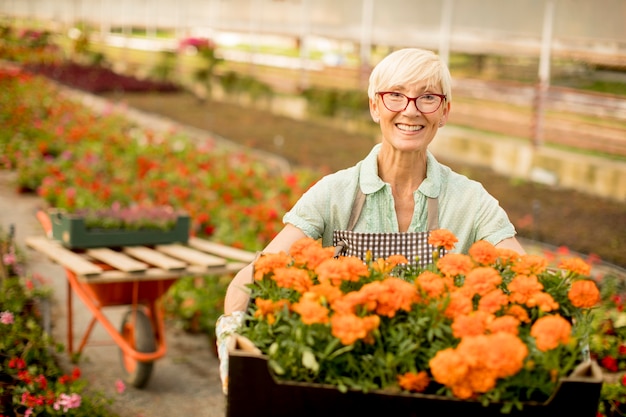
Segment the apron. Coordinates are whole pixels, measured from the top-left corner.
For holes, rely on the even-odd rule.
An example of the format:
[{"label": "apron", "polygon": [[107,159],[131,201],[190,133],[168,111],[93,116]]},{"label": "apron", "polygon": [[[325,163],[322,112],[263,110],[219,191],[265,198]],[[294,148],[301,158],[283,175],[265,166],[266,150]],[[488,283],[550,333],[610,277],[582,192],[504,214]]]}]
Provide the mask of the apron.
[{"label": "apron", "polygon": [[[371,252],[371,259],[386,258],[392,255],[404,255],[412,266],[425,267],[433,262],[433,252],[438,249],[428,243],[429,232],[438,229],[438,198],[428,198],[427,207],[427,232],[379,233],[372,233],[354,232],[353,230],[360,216],[365,200],[365,194],[358,188],[348,224],[347,230],[337,230],[333,232],[333,244],[335,248],[335,256],[355,256],[365,261],[368,251]],[[445,255],[445,250],[440,250],[439,257]]]}]

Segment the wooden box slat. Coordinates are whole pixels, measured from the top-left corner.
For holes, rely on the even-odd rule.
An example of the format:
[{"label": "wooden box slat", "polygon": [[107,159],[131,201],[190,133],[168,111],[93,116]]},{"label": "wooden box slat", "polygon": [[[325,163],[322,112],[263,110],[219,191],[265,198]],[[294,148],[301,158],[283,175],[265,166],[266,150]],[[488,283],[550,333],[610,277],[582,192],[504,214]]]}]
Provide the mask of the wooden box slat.
[{"label": "wooden box slat", "polygon": [[129,246],[123,248],[123,252],[131,256],[149,264],[168,271],[176,271],[185,269],[188,265],[187,263],[177,259],[175,259],[163,253],[145,246]]},{"label": "wooden box slat", "polygon": [[128,272],[140,272],[144,271],[149,267],[146,263],[138,261],[120,252],[107,248],[98,248],[94,249],[90,249],[86,251],[87,255],[88,255],[95,259],[105,263],[121,271]]},{"label": "wooden box slat", "polygon": [[182,260],[194,265],[203,266],[207,268],[218,266],[223,266],[227,263],[225,259],[212,255],[178,244],[172,244],[168,245],[157,245],[155,249],[163,253]]},{"label": "wooden box slat", "polygon": [[190,237],[189,242],[189,246],[199,250],[225,258],[249,263],[253,261],[256,256],[254,253],[247,251],[208,241],[200,238]]},{"label": "wooden box slat", "polygon": [[60,244],[44,236],[38,236],[34,237],[27,237],[26,242],[27,246],[48,256],[51,260],[81,276],[96,276],[101,274],[103,270],[101,267],[90,262],[74,252],[65,248]]}]

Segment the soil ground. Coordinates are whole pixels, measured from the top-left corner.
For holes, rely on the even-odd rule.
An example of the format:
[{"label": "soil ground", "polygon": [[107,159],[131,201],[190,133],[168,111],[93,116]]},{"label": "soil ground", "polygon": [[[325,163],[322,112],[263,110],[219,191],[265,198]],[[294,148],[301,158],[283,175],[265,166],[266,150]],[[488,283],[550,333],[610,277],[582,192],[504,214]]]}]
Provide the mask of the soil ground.
[{"label": "soil ground", "polygon": [[[260,110],[228,103],[209,101],[201,103],[192,95],[183,93],[153,94],[126,94],[114,97],[135,108],[161,115],[184,124],[209,131],[243,145],[281,155],[294,165],[313,168],[325,173],[353,165],[367,154],[376,141],[376,132],[353,133],[313,121],[301,121]],[[556,247],[564,246],[579,253],[598,255],[602,260],[626,268],[626,204],[621,203],[569,190],[564,190],[504,177],[482,167],[454,164],[439,156],[440,161],[457,171],[482,183],[488,191],[498,199],[517,228],[520,237],[537,241]],[[498,121],[491,118],[491,124],[495,125]]]}]

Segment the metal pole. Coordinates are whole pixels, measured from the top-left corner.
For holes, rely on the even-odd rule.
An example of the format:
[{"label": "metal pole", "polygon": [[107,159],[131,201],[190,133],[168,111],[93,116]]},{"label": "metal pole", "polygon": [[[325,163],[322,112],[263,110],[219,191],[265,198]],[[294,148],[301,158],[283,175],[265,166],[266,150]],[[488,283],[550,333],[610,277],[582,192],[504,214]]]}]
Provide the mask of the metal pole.
[{"label": "metal pole", "polygon": [[442,7],[442,14],[440,31],[439,54],[442,61],[447,65],[449,65],[449,61],[451,30],[454,0],[444,0]]},{"label": "metal pole", "polygon": [[539,68],[538,74],[539,80],[536,91],[535,106],[534,117],[535,115],[533,138],[533,145],[537,147],[541,146],[543,141],[543,127],[545,106],[545,102],[550,83],[550,70],[551,48],[553,29],[555,4],[556,0],[547,0],[545,7],[542,34]]},{"label": "metal pole", "polygon": [[366,85],[370,68],[371,56],[372,36],[374,0],[363,0],[362,7],[361,40],[360,38],[360,85]]},{"label": "metal pole", "polygon": [[303,0],[301,8],[301,24],[302,30],[300,34],[301,39],[300,46],[300,88],[304,90],[309,87],[309,79],[308,64],[310,53],[309,43],[309,38],[311,30],[311,21],[310,0]]}]

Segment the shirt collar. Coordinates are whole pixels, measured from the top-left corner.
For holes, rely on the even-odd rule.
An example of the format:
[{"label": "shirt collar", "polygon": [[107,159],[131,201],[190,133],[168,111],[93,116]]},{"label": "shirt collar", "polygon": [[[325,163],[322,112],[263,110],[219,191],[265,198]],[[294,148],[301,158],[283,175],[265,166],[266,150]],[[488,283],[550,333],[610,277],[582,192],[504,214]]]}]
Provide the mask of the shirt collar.
[{"label": "shirt collar", "polygon": [[[378,175],[377,157],[382,144],[376,144],[367,156],[361,163],[359,173],[360,177],[360,187],[364,194],[371,194],[377,192],[386,185]],[[427,150],[427,176],[420,186],[418,191],[428,197],[435,198],[439,196],[441,185],[441,173],[439,167],[439,163],[431,152]]]}]

